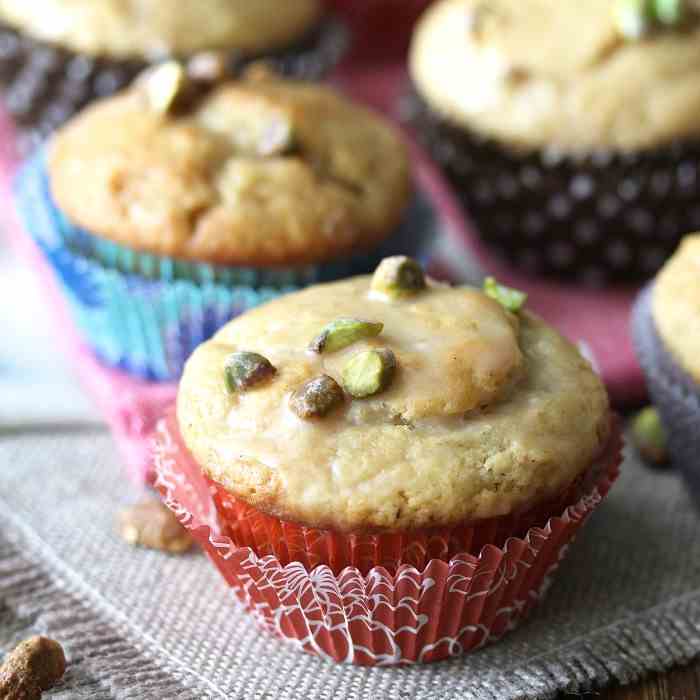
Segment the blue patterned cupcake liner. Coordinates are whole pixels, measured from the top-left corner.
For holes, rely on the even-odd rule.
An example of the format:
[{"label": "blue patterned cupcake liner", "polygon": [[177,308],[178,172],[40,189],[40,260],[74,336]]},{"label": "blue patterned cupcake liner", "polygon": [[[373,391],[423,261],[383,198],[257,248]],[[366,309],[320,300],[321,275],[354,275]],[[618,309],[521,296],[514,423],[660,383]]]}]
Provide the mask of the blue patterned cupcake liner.
[{"label": "blue patterned cupcake liner", "polygon": [[435,214],[426,198],[417,198],[399,230],[372,253],[305,268],[263,270],[216,266],[139,253],[101,239],[71,224],[58,208],[52,198],[46,173],[44,153],[40,152],[24,165],[15,184],[16,203],[25,227],[42,251],[56,274],[75,321],[87,343],[103,363],[146,379],[161,381],[178,379],[187,358],[196,347],[232,318],[274,298],[312,284],[370,272],[384,256],[400,252],[420,257],[435,226]]},{"label": "blue patterned cupcake liner", "polygon": [[700,386],[679,364],[666,347],[656,328],[652,312],[653,285],[649,285],[639,296],[633,312],[632,328],[635,347],[637,355],[645,375],[650,396],[660,415],[669,437],[669,449],[674,464],[681,472],[696,502],[700,507],[700,433],[698,429],[700,418]]}]

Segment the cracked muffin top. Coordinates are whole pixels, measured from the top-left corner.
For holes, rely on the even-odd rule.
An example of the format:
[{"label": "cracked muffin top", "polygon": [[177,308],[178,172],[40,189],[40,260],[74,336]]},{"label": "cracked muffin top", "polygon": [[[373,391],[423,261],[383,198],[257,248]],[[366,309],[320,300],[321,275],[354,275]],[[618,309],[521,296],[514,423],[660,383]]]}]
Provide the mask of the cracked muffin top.
[{"label": "cracked muffin top", "polygon": [[652,307],[655,326],[665,345],[686,372],[690,374],[694,380],[700,383],[700,232],[685,237],[678,250],[658,274],[654,286]]},{"label": "cracked muffin top", "polygon": [[165,55],[185,55],[204,50],[229,49],[251,54],[282,47],[295,42],[308,32],[321,17],[323,7],[319,0],[138,0],[0,0],[0,20],[31,36],[81,53],[118,58],[146,58]]},{"label": "cracked muffin top", "polygon": [[433,109],[457,124],[518,149],[538,149],[546,145],[572,153],[602,148],[626,151],[663,145],[676,139],[700,136],[700,84],[696,78],[700,65],[700,24],[695,16],[677,28],[656,28],[637,38],[626,36],[625,20],[614,0],[440,0],[430,8],[416,29],[411,52],[411,75],[417,90]]},{"label": "cracked muffin top", "polygon": [[340,531],[399,530],[448,525],[515,512],[557,495],[590,467],[608,440],[610,419],[607,394],[600,380],[574,346],[527,311],[511,312],[478,289],[446,286],[428,279],[402,293],[386,282],[387,266],[398,259],[387,259],[372,278],[364,277],[313,287],[277,300],[237,318],[196,350],[187,363],[179,389],[177,411],[182,438],[206,474],[255,508],[287,520]]},{"label": "cracked muffin top", "polygon": [[48,159],[50,185],[55,201],[73,223],[95,234],[136,249],[163,255],[218,264],[267,266],[316,263],[372,247],[386,239],[400,222],[412,192],[406,148],[396,131],[383,119],[325,87],[268,77],[227,84],[179,104],[184,83],[176,81],[176,64],[163,64],[123,93],[91,106],[54,135]]}]

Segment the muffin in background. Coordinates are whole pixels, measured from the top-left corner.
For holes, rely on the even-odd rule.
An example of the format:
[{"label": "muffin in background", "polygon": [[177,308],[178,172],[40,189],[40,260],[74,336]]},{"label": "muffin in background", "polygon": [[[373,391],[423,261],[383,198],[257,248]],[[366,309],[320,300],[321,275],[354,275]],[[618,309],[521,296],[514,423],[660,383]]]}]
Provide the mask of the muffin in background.
[{"label": "muffin in background", "polygon": [[236,74],[252,60],[267,59],[280,73],[303,79],[319,79],[337,63],[347,46],[348,36],[342,24],[325,13],[321,0],[297,0],[290,2],[275,0],[183,0],[132,0],[127,3],[116,0],[0,0],[0,85],[4,92],[4,104],[23,134],[22,149],[27,150],[89,102],[122,89],[146,66],[165,57],[187,60],[204,52],[214,54],[210,60],[219,63],[226,74]]},{"label": "muffin in background", "polygon": [[694,10],[677,16],[635,16],[641,24],[630,26],[629,7],[646,5],[615,0],[439,0],[428,10],[416,28],[411,50],[410,71],[414,94],[407,102],[407,116],[456,186],[482,237],[499,256],[530,273],[553,275],[568,281],[601,284],[635,282],[652,276],[674,250],[684,232],[700,227],[700,208],[697,203],[700,124],[700,87],[695,77],[700,66],[700,24]]},{"label": "muffin in background", "polygon": [[[572,344],[523,308],[524,295],[490,280],[484,290],[455,288],[426,279],[416,262],[398,255],[383,261],[371,278],[367,276],[316,286],[278,299],[237,318],[194,352],[187,364],[178,391],[176,420],[170,417],[163,428],[158,458],[159,482],[168,502],[198,537],[230,583],[253,609],[261,592],[271,600],[270,617],[296,616],[296,624],[277,624],[276,631],[292,637],[319,617],[318,606],[328,604],[328,625],[340,615],[337,638],[330,628],[317,639],[330,658],[358,663],[393,663],[434,660],[469,650],[510,630],[541,595],[576,529],[607,492],[619,469],[619,433],[602,382]],[[215,539],[199,526],[198,514],[206,512]],[[385,614],[382,601],[406,610],[406,616]],[[213,498],[216,523],[207,504]]]},{"label": "muffin in background", "polygon": [[398,133],[387,121],[325,87],[267,76],[213,86],[192,81],[178,63],[169,62],[147,72],[127,91],[95,103],[64,126],[21,172],[14,191],[27,228],[53,265],[88,344],[103,362],[151,379],[176,379],[188,354],[231,317],[271,297],[323,280],[372,270],[381,251],[406,244],[400,227],[412,194],[407,151]]},{"label": "muffin in background", "polygon": [[676,254],[666,263],[653,282],[642,292],[635,306],[633,328],[637,353],[646,377],[649,392],[663,422],[672,459],[683,473],[695,498],[700,501],[700,437],[697,432],[700,418],[700,233],[685,237]]}]

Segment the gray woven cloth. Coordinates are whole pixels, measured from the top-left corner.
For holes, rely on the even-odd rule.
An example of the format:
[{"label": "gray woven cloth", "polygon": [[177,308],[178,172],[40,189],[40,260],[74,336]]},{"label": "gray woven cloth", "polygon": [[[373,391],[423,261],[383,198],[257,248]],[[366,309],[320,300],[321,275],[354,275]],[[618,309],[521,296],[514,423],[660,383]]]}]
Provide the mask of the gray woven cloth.
[{"label": "gray woven cloth", "polygon": [[624,466],[622,478],[576,542],[543,606],[518,630],[499,643],[463,658],[431,665],[391,669],[370,669],[332,665],[301,653],[260,632],[234,600],[212,565],[198,553],[179,558],[130,548],[114,534],[115,511],[140,495],[124,482],[111,438],[99,430],[82,431],[6,432],[0,435],[0,648],[6,649],[28,634],[46,633],[65,643],[70,663],[65,682],[47,697],[62,699],[142,699],[156,700],[214,698],[294,700],[336,699],[495,700],[554,697],[560,691],[574,692],[616,681],[631,682],[647,671],[662,670],[700,654],[700,542],[697,518],[677,476],[649,472],[630,455]]}]

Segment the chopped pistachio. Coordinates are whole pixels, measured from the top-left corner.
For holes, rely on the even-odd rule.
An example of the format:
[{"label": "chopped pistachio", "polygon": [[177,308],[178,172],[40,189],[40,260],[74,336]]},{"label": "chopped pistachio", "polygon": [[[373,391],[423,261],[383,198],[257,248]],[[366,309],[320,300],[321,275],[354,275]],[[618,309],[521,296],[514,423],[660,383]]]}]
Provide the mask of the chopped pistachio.
[{"label": "chopped pistachio", "polygon": [[654,2],[656,19],[662,24],[672,26],[677,25],[682,22],[685,16],[687,0],[655,0]]},{"label": "chopped pistachio", "polygon": [[653,10],[650,0],[616,0],[613,8],[615,24],[617,29],[622,36],[628,39],[637,40],[643,37],[649,30],[653,23]]},{"label": "chopped pistachio", "polygon": [[667,445],[667,435],[657,410],[652,405],[642,410],[632,420],[632,438],[640,454],[646,461],[656,465],[666,464],[669,460]]},{"label": "chopped pistachio", "polygon": [[326,325],[321,332],[310,344],[310,349],[317,353],[328,353],[340,350],[360,340],[378,336],[383,330],[383,323],[347,318],[340,318]]},{"label": "chopped pistachio", "polygon": [[252,352],[234,352],[225,360],[224,372],[226,387],[230,393],[245,391],[256,384],[276,374],[276,368],[262,355]]},{"label": "chopped pistachio", "polygon": [[376,394],[387,388],[392,381],[397,365],[394,353],[388,349],[374,349],[357,353],[345,366],[342,372],[342,379],[345,390],[354,398],[365,398]]},{"label": "chopped pistachio", "polygon": [[205,83],[215,83],[223,79],[226,75],[228,71],[227,58],[224,53],[216,51],[205,51],[194,55],[187,63],[187,75],[194,81]]},{"label": "chopped pistachio", "polygon": [[425,272],[417,261],[407,256],[393,256],[383,259],[375,271],[372,279],[371,288],[374,292],[379,292],[391,297],[399,297],[413,294],[426,288]]},{"label": "chopped pistachio", "polygon": [[290,399],[290,406],[296,415],[303,419],[310,419],[323,417],[344,402],[344,394],[342,389],[334,379],[326,375],[321,375],[306,382],[293,393]]},{"label": "chopped pistachio", "polygon": [[500,284],[492,277],[487,277],[484,282],[483,289],[485,294],[496,301],[509,311],[516,313],[521,310],[527,300],[527,294],[523,292]]},{"label": "chopped pistachio", "polygon": [[186,72],[183,66],[178,61],[167,61],[145,71],[138,79],[138,85],[143,88],[150,108],[159,114],[166,115],[171,113],[180,106],[188,90],[188,82]]},{"label": "chopped pistachio", "polygon": [[619,32],[624,37],[631,40],[638,40],[644,37],[654,28],[660,26],[672,27],[679,25],[684,21],[688,4],[686,0],[616,0],[614,6],[614,19]]}]

